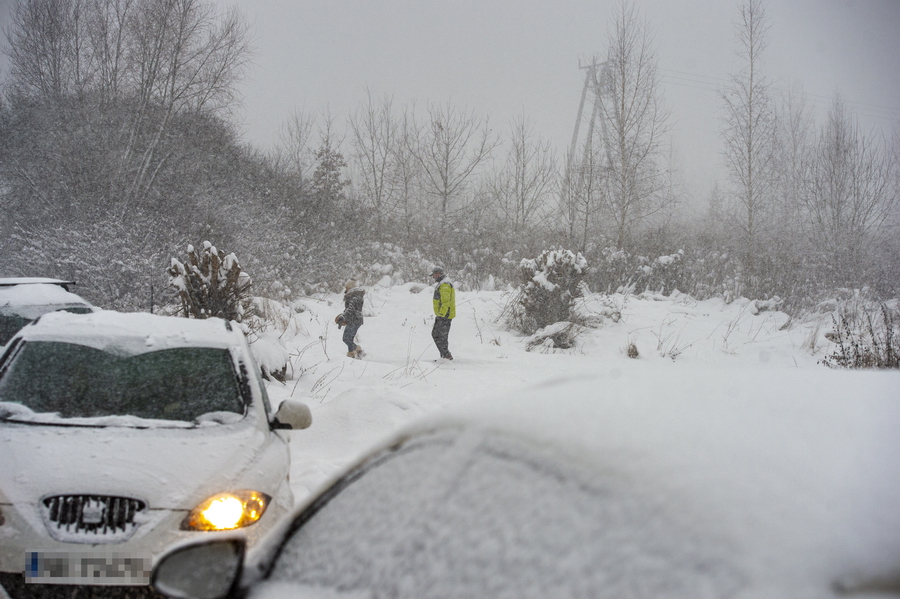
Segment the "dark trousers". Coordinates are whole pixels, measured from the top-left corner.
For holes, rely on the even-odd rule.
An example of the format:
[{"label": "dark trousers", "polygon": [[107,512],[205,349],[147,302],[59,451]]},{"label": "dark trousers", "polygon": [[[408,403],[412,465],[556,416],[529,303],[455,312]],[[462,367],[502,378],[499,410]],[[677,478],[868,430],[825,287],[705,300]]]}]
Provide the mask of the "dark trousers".
[{"label": "dark trousers", "polygon": [[436,316],[432,331],[432,336],[436,346],[440,353],[440,357],[444,357],[450,353],[448,347],[448,338],[452,320],[444,317]]},{"label": "dark trousers", "polygon": [[354,322],[346,324],[342,339],[347,345],[349,353],[353,351],[357,348],[354,339],[362,323]]}]

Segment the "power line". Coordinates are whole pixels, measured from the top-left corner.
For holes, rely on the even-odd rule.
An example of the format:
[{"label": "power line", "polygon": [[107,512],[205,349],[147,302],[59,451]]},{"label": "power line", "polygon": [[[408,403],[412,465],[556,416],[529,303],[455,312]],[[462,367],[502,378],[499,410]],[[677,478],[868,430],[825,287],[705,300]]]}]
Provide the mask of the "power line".
[{"label": "power line", "polygon": [[[721,78],[676,70],[659,68],[662,75],[660,79],[662,83],[704,91],[718,93],[728,85],[731,81]],[[895,108],[864,102],[853,101],[843,98],[844,103],[855,112],[873,118],[894,121],[900,120],[900,108]],[[817,107],[828,106],[833,102],[834,98],[821,95],[802,92],[802,97]],[[772,88],[781,93],[785,93],[789,90],[783,83],[775,82]]]}]

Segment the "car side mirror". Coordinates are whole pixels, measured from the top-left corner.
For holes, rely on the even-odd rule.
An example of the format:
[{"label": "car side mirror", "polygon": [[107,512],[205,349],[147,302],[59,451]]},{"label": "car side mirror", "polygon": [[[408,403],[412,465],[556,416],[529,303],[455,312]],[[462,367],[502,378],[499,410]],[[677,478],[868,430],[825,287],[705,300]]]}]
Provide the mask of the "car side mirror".
[{"label": "car side mirror", "polygon": [[312,423],[312,418],[311,411],[305,403],[291,399],[286,399],[281,404],[276,412],[272,426],[273,429],[304,429],[309,427]]},{"label": "car side mirror", "polygon": [[180,546],[164,555],[154,568],[151,578],[151,585],[157,592],[174,599],[220,599],[228,595],[240,577],[246,545],[244,538],[228,538],[211,540],[189,545]]}]

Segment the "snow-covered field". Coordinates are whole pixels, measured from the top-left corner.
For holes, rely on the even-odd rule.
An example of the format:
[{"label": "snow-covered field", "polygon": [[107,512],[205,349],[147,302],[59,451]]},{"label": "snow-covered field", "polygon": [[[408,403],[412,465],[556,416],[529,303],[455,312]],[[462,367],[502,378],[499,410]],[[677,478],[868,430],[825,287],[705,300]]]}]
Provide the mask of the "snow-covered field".
[{"label": "snow-covered field", "polygon": [[[637,387],[662,402],[681,385],[691,384],[696,391],[711,396],[753,398],[756,384],[774,376],[784,377],[828,402],[850,389],[862,396],[895,392],[900,403],[900,372],[833,371],[818,363],[836,347],[824,338],[833,326],[828,316],[788,324],[788,316],[743,299],[727,304],[717,299],[700,302],[686,296],[629,295],[592,296],[585,301],[585,310],[603,316],[599,328],[585,330],[572,350],[526,351],[528,338],[506,330],[496,321],[509,299],[509,291],[457,292],[457,315],[449,335],[454,361],[436,361],[438,354],[431,338],[431,287],[408,284],[387,288],[367,288],[364,324],[356,338],[367,354],[363,360],[349,359],[333,317],[344,308],[339,294],[301,301],[303,311],[290,314],[288,327],[280,341],[291,355],[293,375],[284,383],[271,382],[268,388],[273,405],[288,397],[304,400],[314,413],[312,428],[292,433],[292,486],[298,501],[387,434],[422,415],[531,388],[543,381],[560,378],[595,377],[598,394]],[[631,359],[625,352],[632,342],[640,355]],[[806,428],[811,422],[804,418],[794,425]]]},{"label": "snow-covered field", "polygon": [[[290,396],[308,403],[314,419],[310,429],[292,432],[291,486],[299,503],[380,440],[420,417],[482,413],[493,397],[504,396],[503,406],[528,401],[548,438],[559,430],[568,443],[608,444],[614,454],[624,447],[651,456],[666,475],[642,479],[648,488],[675,489],[711,531],[729,530],[736,544],[726,558],[748,573],[740,597],[897,596],[900,586],[900,372],[832,369],[819,363],[837,347],[825,338],[833,325],[829,314],[791,322],[786,314],[752,301],[695,300],[683,295],[595,295],[585,299],[582,312],[597,315],[598,327],[585,330],[572,350],[526,350],[531,339],[506,330],[497,320],[513,292],[457,292],[457,315],[449,335],[453,361],[440,360],[431,338],[432,287],[417,284],[367,289],[363,325],[357,339],[367,354],[363,360],[349,359],[333,317],[343,309],[341,294],[304,300],[282,314],[284,349],[291,355],[292,379],[267,385],[273,405]],[[566,411],[553,389],[576,389],[588,413]],[[616,463],[643,478],[641,459],[627,458]],[[559,380],[582,379],[573,386],[538,385]]]},{"label": "snow-covered field", "polygon": [[[264,369],[275,370],[286,355],[290,359],[287,381],[266,383],[274,409],[288,397],[306,402],[314,415],[311,428],[291,432],[291,486],[297,502],[303,502],[361,456],[418,419],[433,423],[442,415],[462,420],[502,418],[505,428],[523,427],[529,438],[561,447],[568,461],[588,460],[635,478],[635,489],[672,512],[693,532],[710,541],[711,560],[735,567],[740,598],[849,596],[871,599],[900,593],[900,372],[829,369],[820,362],[836,349],[826,336],[834,326],[828,313],[795,321],[767,304],[749,301],[695,300],[682,294],[592,295],[580,301],[579,313],[593,321],[571,349],[553,349],[506,329],[499,320],[514,291],[457,292],[457,315],[449,335],[453,361],[441,360],[431,338],[433,287],[410,283],[392,287],[367,287],[363,324],[356,341],[366,350],[363,360],[349,358],[334,317],[344,309],[341,294],[298,300],[292,306],[259,300],[275,329],[261,332],[252,347]],[[676,528],[664,544],[680,556],[683,539]],[[704,580],[703,559],[684,574]],[[623,548],[622,555],[640,553],[640,544]]]}]

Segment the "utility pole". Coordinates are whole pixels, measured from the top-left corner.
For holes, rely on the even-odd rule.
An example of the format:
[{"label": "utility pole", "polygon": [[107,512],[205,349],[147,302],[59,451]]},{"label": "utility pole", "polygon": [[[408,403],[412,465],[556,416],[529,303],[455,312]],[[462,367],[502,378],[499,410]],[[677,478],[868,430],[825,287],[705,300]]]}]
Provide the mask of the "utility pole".
[{"label": "utility pole", "polygon": [[[601,84],[608,80],[608,62],[599,63],[595,56],[589,64],[582,64],[579,60],[579,69],[586,70],[583,87],[571,143],[567,154],[562,193],[567,211],[570,240],[574,238],[575,200],[587,187],[584,177],[585,165],[592,159],[595,133],[598,118],[600,122],[602,141],[609,167],[611,157],[606,122],[602,116],[605,88]],[[589,90],[591,94],[591,111],[584,140],[580,141],[581,122],[584,117],[585,105]],[[577,159],[580,148],[581,160]]]}]

